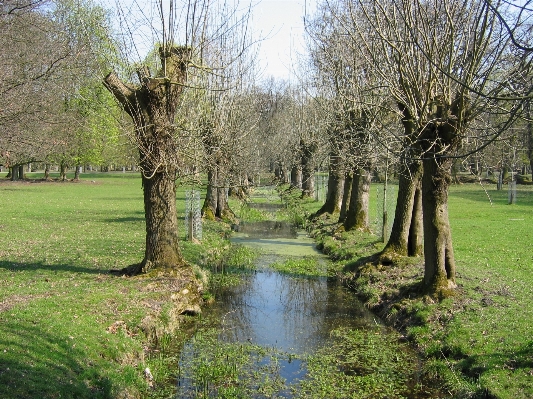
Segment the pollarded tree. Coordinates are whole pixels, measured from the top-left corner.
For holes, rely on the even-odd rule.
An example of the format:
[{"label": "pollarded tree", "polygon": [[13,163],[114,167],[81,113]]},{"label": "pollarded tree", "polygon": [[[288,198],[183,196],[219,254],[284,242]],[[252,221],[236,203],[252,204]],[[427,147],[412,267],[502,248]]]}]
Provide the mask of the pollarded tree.
[{"label": "pollarded tree", "polygon": [[146,225],[146,241],[145,256],[141,263],[129,267],[125,272],[135,274],[148,271],[155,267],[177,269],[184,264],[178,245],[178,233],[176,203],[176,181],[178,163],[175,137],[176,131],[174,123],[181,93],[186,83],[188,61],[191,57],[191,50],[187,47],[160,47],[161,69],[152,77],[148,70],[138,69],[139,86],[135,87],[125,84],[114,71],[105,77],[105,85],[129,114],[134,122],[136,141],[140,156],[139,165],[142,171],[142,177]]},{"label": "pollarded tree", "polygon": [[[139,164],[142,174],[146,227],[146,243],[144,259],[139,263],[123,269],[120,273],[137,274],[155,268],[168,268],[176,270],[187,267],[179,249],[176,204],[176,181],[181,171],[189,166],[182,143],[184,133],[175,122],[183,99],[183,91],[189,83],[189,74],[194,70],[216,72],[222,70],[246,51],[246,47],[221,50],[232,52],[224,57],[228,64],[222,65],[204,64],[204,53],[208,53],[212,43],[217,43],[216,38],[235,34],[237,28],[246,22],[246,17],[236,20],[230,16],[237,12],[237,7],[230,9],[226,5],[221,9],[208,1],[192,0],[183,7],[181,16],[177,3],[170,0],[170,8],[166,10],[161,2],[158,6],[161,17],[161,37],[148,44],[151,49],[155,42],[159,43],[159,69],[152,74],[146,63],[136,67],[137,82],[125,82],[115,71],[106,76],[104,83],[133,120],[134,126],[133,140],[139,151]],[[132,42],[132,49],[139,49],[139,43]],[[179,36],[182,46],[174,44]],[[126,19],[122,23],[131,24],[131,20]],[[147,21],[151,27],[153,21]]]},{"label": "pollarded tree", "polygon": [[509,122],[516,114],[516,106],[506,110],[503,100],[509,93],[508,80],[514,71],[515,58],[510,50],[511,42],[508,31],[503,27],[487,1],[409,1],[391,2],[385,1],[359,1],[349,8],[353,23],[347,32],[356,44],[363,43],[369,50],[381,47],[380,51],[367,51],[368,66],[378,74],[399,108],[398,114],[405,128],[404,151],[409,159],[420,159],[423,165],[422,180],[422,196],[425,270],[423,283],[426,291],[437,295],[450,292],[455,286],[455,263],[447,208],[448,189],[451,179],[450,170],[455,158],[466,155],[461,151],[463,140],[472,135],[477,135],[486,144],[503,131],[490,125],[486,117],[487,113],[501,114],[504,109]]}]

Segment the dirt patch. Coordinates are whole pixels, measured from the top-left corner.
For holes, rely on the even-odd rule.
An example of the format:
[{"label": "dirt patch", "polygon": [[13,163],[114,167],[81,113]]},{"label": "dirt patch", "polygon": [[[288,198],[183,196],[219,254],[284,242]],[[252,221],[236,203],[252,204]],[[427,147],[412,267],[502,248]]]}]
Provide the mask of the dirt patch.
[{"label": "dirt patch", "polygon": [[21,304],[26,304],[34,300],[39,299],[45,298],[50,296],[50,294],[30,295],[14,295],[7,298],[0,302],[0,312],[8,311],[14,307]]}]

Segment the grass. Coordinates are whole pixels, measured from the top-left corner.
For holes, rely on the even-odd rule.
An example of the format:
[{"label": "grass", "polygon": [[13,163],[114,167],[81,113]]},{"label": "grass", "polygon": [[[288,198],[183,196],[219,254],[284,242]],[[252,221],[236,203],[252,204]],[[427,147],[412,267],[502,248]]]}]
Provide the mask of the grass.
[{"label": "grass", "polygon": [[[161,302],[160,293],[146,289],[147,279],[113,277],[106,272],[141,260],[144,248],[144,219],[141,183],[138,174],[124,173],[82,174],[82,182],[2,182],[0,188],[0,398],[160,398],[172,396],[179,360],[174,348],[192,333],[186,323],[177,336],[163,333],[151,338],[143,328],[148,308]],[[423,270],[420,259],[408,260],[394,267],[370,267],[361,272],[354,288],[370,307],[407,336],[426,358],[424,372],[450,392],[450,398],[533,398],[533,253],[530,249],[533,217],[533,187],[519,186],[517,205],[507,205],[507,192],[490,189],[486,193],[479,185],[467,184],[451,187],[449,206],[459,285],[456,296],[440,302],[415,295]],[[371,396],[410,397],[396,384],[406,376],[379,356],[400,364],[415,361],[397,350],[387,351],[396,345],[380,335],[334,330],[331,345],[306,360],[310,378],[300,385],[295,395],[318,397],[342,397],[364,388]],[[276,362],[289,359],[291,355],[269,352],[251,345],[234,345],[216,342],[214,329],[206,328],[200,347],[205,354],[186,371],[215,385],[195,385],[221,397],[245,397],[260,388],[266,397],[283,388],[283,382],[276,378]],[[233,247],[227,241],[229,225],[205,222],[201,244],[181,241],[182,254],[191,262],[201,266],[198,275],[211,275],[211,283],[218,286],[238,283],[239,272],[252,270],[255,253],[243,247]],[[375,236],[362,232],[334,231],[335,219],[321,219],[322,225],[313,232],[320,246],[335,261],[325,266],[293,259],[275,265],[279,270],[292,274],[305,275],[339,273],[349,263],[379,251],[383,245]],[[321,205],[311,200],[300,201],[296,191],[282,190],[288,206],[281,217],[309,228],[306,217]],[[239,211],[250,220],[260,220],[269,216],[261,210],[245,207]],[[171,322],[164,307],[152,314],[163,327]],[[253,365],[259,363],[266,378],[254,384]],[[378,368],[351,376],[349,370],[376,363]],[[178,190],[178,212],[183,220],[185,190]],[[155,380],[146,377],[145,368],[149,368]],[[265,192],[265,203],[276,194]],[[180,235],[186,237],[182,219]],[[348,370],[338,374],[338,367]]]},{"label": "grass", "polygon": [[[82,175],[82,182],[0,182],[0,343],[0,397],[5,398],[131,398],[150,397],[154,395],[153,382],[146,379],[144,369],[150,368],[156,382],[163,380],[168,372],[167,364],[153,350],[156,343],[143,328],[148,313],[157,318],[156,322],[164,326],[169,322],[164,310],[158,311],[162,293],[147,288],[154,281],[146,278],[118,278],[107,274],[107,270],[121,268],[141,260],[144,252],[144,219],[141,181],[138,174],[97,173]],[[202,245],[182,241],[181,250],[190,262],[201,264],[206,261],[205,254],[228,245],[223,228],[215,224],[205,223]],[[183,218],[185,190],[178,190],[178,216]],[[28,174],[30,178],[40,178],[39,174]],[[185,237],[185,227],[179,236]],[[166,335],[159,335],[161,341]]]},{"label": "grass", "polygon": [[508,205],[507,191],[498,191],[491,187],[485,191],[480,185],[467,184],[450,187],[449,210],[457,269],[457,281],[459,285],[456,296],[440,302],[418,295],[418,285],[423,275],[422,259],[406,259],[393,267],[383,267],[369,264],[359,269],[353,277],[350,264],[379,251],[382,246],[373,236],[360,232],[337,232],[323,219],[314,234],[326,253],[346,266],[353,287],[369,307],[406,334],[427,358],[426,372],[431,376],[440,379],[444,389],[449,390],[451,397],[464,398],[487,397],[504,399],[533,397],[533,254],[531,250],[531,227],[533,223],[533,189],[529,186],[518,186],[517,204]]}]

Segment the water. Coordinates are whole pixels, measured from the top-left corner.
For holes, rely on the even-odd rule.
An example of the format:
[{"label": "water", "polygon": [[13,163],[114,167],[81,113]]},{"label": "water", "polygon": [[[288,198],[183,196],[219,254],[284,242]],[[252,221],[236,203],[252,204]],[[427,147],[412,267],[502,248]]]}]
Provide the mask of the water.
[{"label": "water", "polygon": [[[215,342],[198,344],[203,338],[194,338],[185,344],[181,353],[180,365],[181,369],[178,385],[178,398],[223,396],[214,386],[240,389],[241,381],[257,379],[261,375],[258,381],[251,383],[254,394],[230,395],[225,397],[275,397],[292,398],[290,386],[305,378],[307,373],[305,358],[331,342],[331,331],[341,327],[371,331],[371,334],[388,334],[388,329],[349,291],[334,279],[296,277],[278,273],[267,268],[272,263],[288,257],[317,257],[326,264],[326,259],[315,247],[313,242],[305,233],[279,222],[242,224],[231,240],[235,243],[260,248],[263,254],[257,261],[257,271],[245,277],[241,285],[215,291],[216,303],[205,310],[209,317],[217,321]],[[215,362],[210,354],[202,354],[197,345],[208,345],[211,352],[219,352],[222,345],[228,345],[227,362],[231,364],[235,351],[247,351],[258,356],[237,372],[239,379],[216,382],[217,377],[208,371],[204,371],[204,377],[191,377],[190,369],[200,369],[205,365],[213,370],[225,366]],[[260,393],[263,379],[270,381],[282,381],[276,394],[265,395]],[[263,353],[259,348],[268,348],[272,353]]]}]

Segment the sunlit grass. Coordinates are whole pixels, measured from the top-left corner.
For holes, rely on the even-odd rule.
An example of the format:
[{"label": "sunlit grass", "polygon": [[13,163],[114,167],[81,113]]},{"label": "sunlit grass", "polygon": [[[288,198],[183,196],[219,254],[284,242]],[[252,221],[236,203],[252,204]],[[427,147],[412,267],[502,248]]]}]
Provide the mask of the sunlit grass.
[{"label": "sunlit grass", "polygon": [[[428,358],[427,373],[431,376],[443,378],[447,387],[459,397],[481,397],[488,394],[498,398],[533,398],[533,307],[533,253],[531,249],[533,218],[533,186],[518,186],[517,203],[509,206],[507,190],[497,191],[494,186],[483,187],[477,183],[451,186],[449,198],[449,211],[457,270],[457,295],[440,303],[417,294],[417,285],[423,277],[423,259],[400,263],[395,267],[367,267],[359,274],[355,288],[370,307],[379,312],[392,323],[406,332]],[[321,245],[333,258],[346,263],[378,252],[382,245],[367,234],[360,232],[340,233],[336,235],[320,237]]]},{"label": "sunlit grass", "polygon": [[[83,398],[150,397],[152,391],[144,373],[146,367],[153,369],[155,374],[162,374],[161,361],[151,355],[151,345],[140,326],[149,309],[147,305],[159,299],[157,294],[144,289],[146,283],[137,278],[118,278],[106,273],[111,269],[119,269],[141,260],[144,253],[145,229],[141,180],[137,173],[83,173],[81,182],[0,182],[0,346],[0,398]],[[178,189],[177,201],[182,254],[191,262],[201,264],[210,248],[228,245],[223,232],[215,223],[204,224],[204,240],[201,245],[184,241],[186,233],[183,218],[185,206],[183,189]],[[29,179],[40,178],[40,175],[27,174]]]}]

